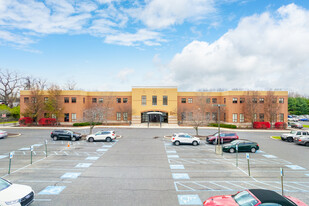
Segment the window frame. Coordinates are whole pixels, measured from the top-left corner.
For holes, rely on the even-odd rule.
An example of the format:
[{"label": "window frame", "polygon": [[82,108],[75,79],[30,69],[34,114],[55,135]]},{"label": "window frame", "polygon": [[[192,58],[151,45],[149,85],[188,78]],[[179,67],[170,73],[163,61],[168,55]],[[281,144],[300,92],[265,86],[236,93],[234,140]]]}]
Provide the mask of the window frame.
[{"label": "window frame", "polygon": [[233,104],[237,104],[238,102],[238,98],[234,97],[233,96],[232,102]]},{"label": "window frame", "polygon": [[143,106],[147,105],[147,96],[146,95],[142,95],[141,98],[141,105],[145,105]]},{"label": "window frame", "polygon": [[64,103],[70,103],[70,98],[68,97],[64,97]]},{"label": "window frame", "polygon": [[154,95],[152,97],[152,106],[157,106],[157,97],[158,96]]},{"label": "window frame", "polygon": [[186,103],[186,98],[181,98],[181,103]]},{"label": "window frame", "polygon": [[[77,98],[75,97],[71,97],[71,103],[77,103]],[[73,100],[74,100],[74,101],[73,102]]]},{"label": "window frame", "polygon": [[92,103],[97,103],[97,98],[92,98]]}]

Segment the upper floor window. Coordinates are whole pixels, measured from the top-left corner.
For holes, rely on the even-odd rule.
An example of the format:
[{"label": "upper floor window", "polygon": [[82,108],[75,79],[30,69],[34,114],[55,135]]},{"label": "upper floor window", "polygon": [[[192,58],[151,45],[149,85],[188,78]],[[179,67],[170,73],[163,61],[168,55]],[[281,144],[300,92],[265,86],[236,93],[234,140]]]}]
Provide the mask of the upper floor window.
[{"label": "upper floor window", "polygon": [[188,98],[188,103],[193,103],[193,99],[192,98]]},{"label": "upper floor window", "polygon": [[103,98],[99,98],[98,102],[99,100],[99,103],[103,103]]},{"label": "upper floor window", "polygon": [[257,98],[252,98],[252,102],[255,103],[257,103]]},{"label": "upper floor window", "polygon": [[217,103],[217,98],[212,98],[212,103]]},{"label": "upper floor window", "polygon": [[284,98],[279,98],[279,103],[284,103]]},{"label": "upper floor window", "polygon": [[238,101],[238,99],[237,98],[233,98],[233,99],[232,103],[237,103]]},{"label": "upper floor window", "polygon": [[123,98],[123,103],[127,103],[128,102],[128,98]]},{"label": "upper floor window", "polygon": [[157,105],[157,96],[152,96],[152,105]]},{"label": "upper floor window", "polygon": [[72,97],[71,100],[72,103],[76,103],[76,97]]},{"label": "upper floor window", "polygon": [[97,98],[92,98],[92,103],[97,103]]},{"label": "upper floor window", "polygon": [[121,103],[121,98],[117,98],[116,101],[117,103]]},{"label": "upper floor window", "polygon": [[245,102],[245,98],[240,98],[240,103],[244,103]]},{"label": "upper floor window", "polygon": [[277,103],[277,98],[273,98],[272,101],[272,103]]},{"label": "upper floor window", "polygon": [[259,103],[264,103],[264,98],[260,98],[259,101]]},{"label": "upper floor window", "polygon": [[182,98],[181,101],[181,103],[186,103],[186,98]]},{"label": "upper floor window", "polygon": [[[224,98],[224,105],[226,102],[226,98]],[[236,101],[236,103],[237,103],[237,102]]]},{"label": "upper floor window", "polygon": [[69,97],[64,97],[64,103],[69,103]]},{"label": "upper floor window", "polygon": [[44,97],[44,101],[45,103],[48,102],[48,97]]},{"label": "upper floor window", "polygon": [[142,97],[142,102],[141,103],[142,105],[146,105],[146,96],[144,94]]},{"label": "upper floor window", "polygon": [[37,98],[36,97],[32,97],[31,100],[32,103],[37,103]]},{"label": "upper floor window", "polygon": [[29,97],[24,97],[24,103],[29,103]]},{"label": "upper floor window", "polygon": [[83,98],[83,103],[85,103],[85,98]]},{"label": "upper floor window", "polygon": [[210,103],[210,98],[206,98],[206,103]]},{"label": "upper floor window", "polygon": [[168,105],[168,96],[163,96],[163,105]]}]

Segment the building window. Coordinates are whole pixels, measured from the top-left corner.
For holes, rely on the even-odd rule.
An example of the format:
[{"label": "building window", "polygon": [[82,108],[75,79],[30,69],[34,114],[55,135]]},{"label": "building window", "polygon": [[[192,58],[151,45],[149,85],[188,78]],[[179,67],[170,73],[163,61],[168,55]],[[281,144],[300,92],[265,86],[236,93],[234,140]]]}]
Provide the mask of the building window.
[{"label": "building window", "polygon": [[260,113],[259,116],[260,122],[264,122],[264,113]]},{"label": "building window", "polygon": [[37,103],[37,98],[36,97],[32,97],[31,100],[32,103]]},{"label": "building window", "polygon": [[24,97],[24,103],[29,103],[29,97]]},{"label": "building window", "polygon": [[210,98],[206,98],[206,103],[209,104],[210,102]]},{"label": "building window", "polygon": [[[224,103],[226,103],[226,98],[224,98]],[[237,102],[236,101],[236,103],[237,103]]]},{"label": "building window", "polygon": [[44,113],[44,118],[49,118],[50,117],[49,113]]},{"label": "building window", "polygon": [[186,103],[186,98],[182,98],[181,101],[181,103]]},{"label": "building window", "polygon": [[146,105],[146,96],[143,95],[142,98],[142,102],[141,103],[142,105]]},{"label": "building window", "polygon": [[47,103],[48,101],[48,97],[44,97],[44,102]]},{"label": "building window", "polygon": [[259,103],[264,103],[264,98],[260,98],[259,101]]},{"label": "building window", "polygon": [[69,113],[65,113],[64,116],[64,122],[69,122]]},{"label": "building window", "polygon": [[224,122],[226,122],[226,113],[224,113]]},{"label": "building window", "polygon": [[284,98],[279,98],[279,103],[284,103]]},{"label": "building window", "polygon": [[127,103],[128,102],[128,98],[123,98],[123,103]]},{"label": "building window", "polygon": [[212,98],[212,103],[217,103],[217,98]]},{"label": "building window", "polygon": [[212,119],[213,121],[217,121],[217,114],[218,113],[214,112],[212,114]]},{"label": "building window", "polygon": [[238,116],[240,116],[240,122],[244,122],[244,114],[242,113]]},{"label": "building window", "polygon": [[116,101],[117,103],[121,103],[121,98],[117,98]]},{"label": "building window", "polygon": [[[272,122],[277,122],[277,114],[275,113],[273,114],[272,115]],[[279,113],[279,115],[280,115],[280,114]],[[280,119],[280,116],[279,117]]]},{"label": "building window", "polygon": [[188,103],[193,103],[193,99],[192,98],[188,98]]},{"label": "building window", "polygon": [[232,103],[237,103],[238,101],[238,99],[237,98],[233,98],[233,99]]},{"label": "building window", "polygon": [[210,112],[206,112],[206,121],[209,121],[210,119]]},{"label": "building window", "polygon": [[97,98],[92,98],[92,103],[97,103]]},{"label": "building window", "polygon": [[152,96],[152,105],[157,105],[157,96]]},{"label": "building window", "polygon": [[272,103],[277,103],[277,98],[273,98],[272,101]]},{"label": "building window", "polygon": [[99,103],[103,103],[103,98],[99,98],[98,102],[99,100]]},{"label": "building window", "polygon": [[75,122],[76,120],[76,113],[72,113],[72,122]]},{"label": "building window", "polygon": [[53,118],[57,118],[56,114],[52,114],[51,117]]},{"label": "building window", "polygon": [[237,113],[233,113],[233,122],[237,122],[238,120],[237,119],[237,115],[238,117]]},{"label": "building window", "polygon": [[254,113],[253,118],[254,121],[257,121],[257,115],[258,114]]},{"label": "building window", "polygon": [[83,103],[85,103],[85,98],[83,98]]},{"label": "building window", "polygon": [[257,103],[257,98],[252,98],[252,103]]},{"label": "building window", "polygon": [[240,103],[244,103],[245,102],[245,98],[240,98]]},{"label": "building window", "polygon": [[284,113],[280,113],[279,116],[279,122],[284,122]]},{"label": "building window", "polygon": [[64,103],[69,103],[69,97],[64,97]]},{"label": "building window", "polygon": [[125,112],[123,114],[123,120],[126,121],[128,120],[128,114],[129,113]]},{"label": "building window", "polygon": [[188,120],[191,121],[192,121],[193,117],[193,113],[192,112],[188,112]]},{"label": "building window", "polygon": [[117,114],[117,121],[120,121],[121,119],[121,112],[117,112],[116,116]]},{"label": "building window", "polygon": [[168,105],[168,96],[163,96],[163,105]]},{"label": "building window", "polygon": [[72,103],[76,103],[76,97],[72,97],[71,100]]},{"label": "building window", "polygon": [[182,120],[186,120],[186,113],[184,112],[181,113],[181,118]]}]

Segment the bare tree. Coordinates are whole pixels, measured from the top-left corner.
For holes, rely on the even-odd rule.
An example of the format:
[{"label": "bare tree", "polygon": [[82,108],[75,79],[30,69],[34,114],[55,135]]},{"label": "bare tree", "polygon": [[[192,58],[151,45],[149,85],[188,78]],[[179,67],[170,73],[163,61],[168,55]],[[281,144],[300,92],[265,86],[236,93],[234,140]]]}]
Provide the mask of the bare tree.
[{"label": "bare tree", "polygon": [[77,83],[73,80],[68,80],[65,85],[65,89],[70,90],[75,90],[76,88]]},{"label": "bare tree", "polygon": [[97,105],[96,105],[84,110],[84,115],[83,117],[84,121],[89,122],[90,124],[90,134],[92,133],[93,129],[97,122],[103,122],[103,108]]},{"label": "bare tree", "polygon": [[111,117],[113,110],[113,105],[115,102],[114,95],[113,97],[112,93],[108,96],[107,96],[103,99],[102,110],[103,118],[102,122],[106,124],[107,124],[108,121]]},{"label": "bare tree", "polygon": [[268,91],[266,97],[265,95],[264,104],[264,111],[266,118],[271,124],[272,127],[273,123],[277,121],[277,117],[279,109],[279,105],[277,101],[277,98],[274,92],[275,91]]},{"label": "bare tree", "polygon": [[23,78],[23,86],[24,90],[30,90],[36,87],[37,88],[41,90],[45,90],[47,86],[47,81],[44,79],[39,78],[35,78],[31,76],[26,76],[28,77]]},{"label": "bare tree", "polygon": [[18,96],[19,90],[21,87],[21,79],[20,75],[16,72],[7,70],[4,70],[4,71],[0,69],[0,97],[8,106],[12,108],[13,106],[13,104],[16,100]]},{"label": "bare tree", "polygon": [[245,119],[252,123],[252,127],[253,125],[254,121],[255,122],[257,118],[258,105],[257,100],[258,102],[258,95],[259,95],[258,91],[247,91],[247,94],[245,96],[245,106],[244,104]]},{"label": "bare tree", "polygon": [[63,108],[61,102],[61,95],[62,91],[60,87],[58,85],[52,84],[48,89],[48,95],[47,100],[44,100],[45,104],[45,105],[44,109],[52,114],[56,118],[57,124],[59,123],[59,119],[63,114]]}]

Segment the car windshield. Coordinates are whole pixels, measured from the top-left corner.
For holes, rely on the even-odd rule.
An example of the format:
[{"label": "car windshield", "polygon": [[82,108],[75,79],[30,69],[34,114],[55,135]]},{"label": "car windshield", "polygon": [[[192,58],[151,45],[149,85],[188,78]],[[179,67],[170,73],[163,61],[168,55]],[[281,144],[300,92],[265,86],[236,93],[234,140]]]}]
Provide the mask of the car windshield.
[{"label": "car windshield", "polygon": [[238,205],[243,206],[253,206],[257,204],[258,202],[249,192],[245,191],[239,193],[234,196],[233,197],[235,201],[236,201]]},{"label": "car windshield", "polygon": [[235,140],[230,143],[234,145],[241,143],[240,142],[242,141],[238,140]]},{"label": "car windshield", "polygon": [[294,134],[296,133],[296,131],[292,131],[289,133]]},{"label": "car windshield", "polygon": [[4,190],[5,189],[11,185],[10,183],[0,178],[0,191]]}]

